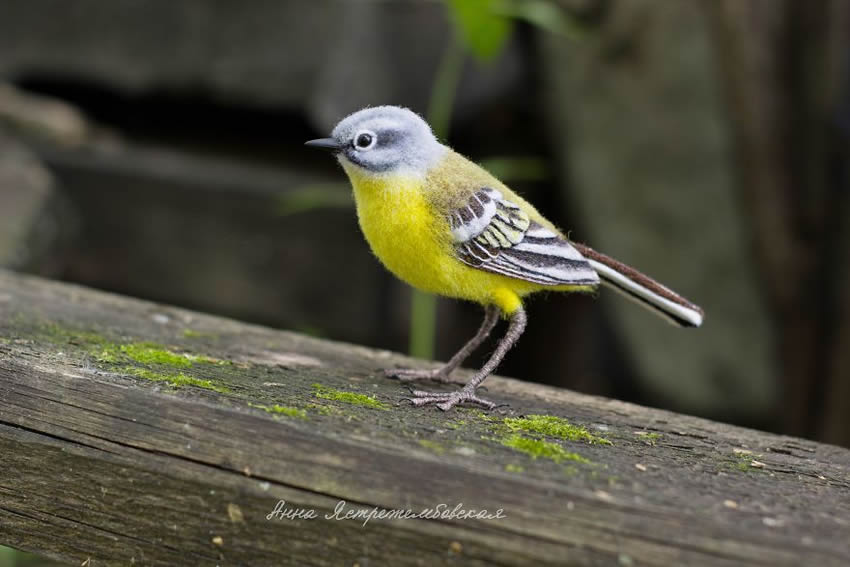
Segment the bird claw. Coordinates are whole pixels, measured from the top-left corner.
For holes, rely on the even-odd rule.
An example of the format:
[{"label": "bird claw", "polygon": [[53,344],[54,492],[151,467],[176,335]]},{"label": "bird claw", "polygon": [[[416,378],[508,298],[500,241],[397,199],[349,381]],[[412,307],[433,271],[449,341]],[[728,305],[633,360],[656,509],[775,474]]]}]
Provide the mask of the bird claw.
[{"label": "bird claw", "polygon": [[443,411],[447,411],[453,407],[460,404],[476,404],[490,410],[500,406],[488,400],[478,397],[474,391],[463,389],[454,392],[444,393],[438,393],[416,390],[412,391],[413,397],[403,399],[411,402],[414,407],[420,407],[433,403],[438,408]]}]

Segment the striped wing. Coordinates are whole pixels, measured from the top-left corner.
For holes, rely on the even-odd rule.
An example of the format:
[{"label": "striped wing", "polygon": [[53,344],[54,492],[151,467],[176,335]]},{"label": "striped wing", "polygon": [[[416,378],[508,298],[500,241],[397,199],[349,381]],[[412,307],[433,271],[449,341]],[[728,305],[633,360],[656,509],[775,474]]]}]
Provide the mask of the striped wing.
[{"label": "striped wing", "polygon": [[594,285],[599,283],[599,277],[586,259],[564,238],[530,219],[518,206],[504,198],[501,192],[490,188],[484,188],[472,194],[467,205],[452,212],[448,217],[458,259],[468,265],[482,270],[544,285],[562,285],[567,284]]}]

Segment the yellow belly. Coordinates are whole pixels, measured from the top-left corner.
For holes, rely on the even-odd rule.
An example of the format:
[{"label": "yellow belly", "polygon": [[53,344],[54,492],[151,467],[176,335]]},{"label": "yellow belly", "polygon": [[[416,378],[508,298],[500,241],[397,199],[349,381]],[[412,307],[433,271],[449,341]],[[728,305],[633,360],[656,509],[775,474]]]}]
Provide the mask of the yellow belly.
[{"label": "yellow belly", "polygon": [[511,313],[521,305],[520,297],[541,289],[578,290],[583,286],[560,286],[553,288],[476,269],[457,260],[454,254],[448,223],[427,201],[419,179],[396,176],[365,177],[352,168],[348,172],[352,182],[360,227],[373,252],[390,271],[405,282],[421,290],[440,295],[500,306],[507,313]]}]

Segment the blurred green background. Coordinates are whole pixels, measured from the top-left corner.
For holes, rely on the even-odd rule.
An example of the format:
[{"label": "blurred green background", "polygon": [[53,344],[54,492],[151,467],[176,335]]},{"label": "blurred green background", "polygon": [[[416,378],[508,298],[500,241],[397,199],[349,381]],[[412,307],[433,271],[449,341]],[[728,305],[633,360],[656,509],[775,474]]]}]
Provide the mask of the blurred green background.
[{"label": "blurred green background", "polygon": [[[347,182],[334,162],[301,146],[305,140],[325,135],[342,116],[367,105],[401,104],[426,115],[440,138],[502,178],[572,236],[646,272],[704,307],[707,321],[701,330],[674,329],[608,291],[596,298],[555,294],[530,300],[530,328],[500,370],[502,374],[717,419],[850,446],[850,235],[847,231],[850,142],[850,4],[844,1],[742,0],[491,0],[411,1],[299,0],[268,2],[37,0],[0,3],[0,266],[328,338],[446,359],[475,331],[482,313],[474,306],[414,293],[379,267],[359,233]],[[9,554],[0,550],[0,565],[12,565]]]},{"label": "blurred green background", "polygon": [[56,562],[52,560],[31,554],[18,551],[11,548],[0,546],[0,567],[57,567],[65,563]]}]

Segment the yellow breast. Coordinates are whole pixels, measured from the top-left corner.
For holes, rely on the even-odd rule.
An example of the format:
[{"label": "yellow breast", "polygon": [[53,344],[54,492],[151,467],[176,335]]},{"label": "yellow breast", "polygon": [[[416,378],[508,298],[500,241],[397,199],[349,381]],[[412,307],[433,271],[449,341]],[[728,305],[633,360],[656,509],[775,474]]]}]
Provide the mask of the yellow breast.
[{"label": "yellow breast", "polygon": [[444,293],[443,265],[446,259],[448,240],[440,235],[441,230],[448,230],[444,221],[436,216],[425,200],[420,180],[398,176],[374,178],[368,179],[355,173],[351,177],[357,209],[359,224],[374,253],[383,264],[399,278],[420,289],[434,293]]},{"label": "yellow breast", "polygon": [[542,287],[536,284],[475,269],[457,260],[454,254],[449,225],[446,219],[428,198],[421,179],[401,176],[381,176],[365,175],[355,167],[345,167],[353,186],[360,226],[375,255],[395,275],[409,284],[426,292],[488,304],[493,303],[500,305],[507,313],[519,306],[518,298]]}]

